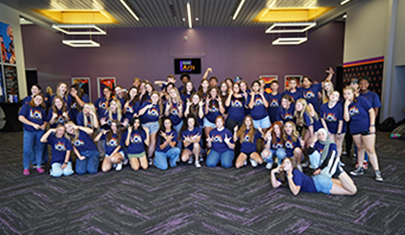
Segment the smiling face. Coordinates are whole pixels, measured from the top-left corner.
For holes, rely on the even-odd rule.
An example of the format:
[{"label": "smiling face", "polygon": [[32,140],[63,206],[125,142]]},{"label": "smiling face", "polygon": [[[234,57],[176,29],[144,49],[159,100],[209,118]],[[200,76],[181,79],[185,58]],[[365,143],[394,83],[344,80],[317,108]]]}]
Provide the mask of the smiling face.
[{"label": "smiling face", "polygon": [[172,123],[170,119],[165,119],[164,121],[164,125],[166,132],[170,131],[171,129]]},{"label": "smiling face", "polygon": [[132,88],[129,92],[130,98],[133,99],[137,94],[138,93],[136,88]]},{"label": "smiling face", "polygon": [[90,113],[90,109],[91,110],[89,105],[85,104],[83,107],[83,113],[86,115]]},{"label": "smiling face", "polygon": [[304,77],[302,81],[303,84],[305,88],[311,87],[309,86],[312,84],[308,77]]},{"label": "smiling face", "polygon": [[239,84],[235,83],[233,86],[233,91],[236,95],[237,94],[241,91],[240,90]]},{"label": "smiling face", "polygon": [[191,82],[187,82],[186,85],[186,91],[189,93],[191,93],[193,89],[193,84]]},{"label": "smiling face", "polygon": [[111,129],[113,133],[116,133],[118,128],[117,125],[117,123],[116,122],[112,122],[111,125]]},{"label": "smiling face", "polygon": [[200,98],[199,98],[198,94],[194,94],[192,98],[192,103],[196,105],[197,104],[200,102]]},{"label": "smiling face", "polygon": [[173,99],[177,98],[177,93],[175,89],[171,89],[169,92],[170,97]]},{"label": "smiling face", "polygon": [[116,97],[117,96],[121,98],[123,94],[122,93],[122,89],[120,87],[116,87],[115,90]]},{"label": "smiling face", "polygon": [[61,138],[65,133],[65,126],[61,125],[57,127],[55,134],[57,138]]},{"label": "smiling face", "polygon": [[260,88],[260,83],[256,82],[255,81],[252,85],[252,89],[254,92],[258,92]]},{"label": "smiling face", "polygon": [[279,86],[280,85],[275,82],[274,81],[271,85],[271,90],[274,91],[278,91]]},{"label": "smiling face", "polygon": [[209,82],[207,80],[203,80],[201,84],[201,86],[205,89],[207,89],[209,86]]},{"label": "smiling face", "polygon": [[211,89],[210,94],[212,98],[216,98],[217,94],[217,90],[215,89]]},{"label": "smiling face", "polygon": [[153,86],[152,88],[151,84],[147,84],[146,83],[145,88],[148,93],[151,93],[153,90]]},{"label": "smiling face", "polygon": [[338,102],[340,97],[340,96],[339,92],[335,91],[331,93],[330,98],[329,96],[330,101],[334,102]]},{"label": "smiling face", "polygon": [[137,130],[140,126],[140,119],[135,119],[134,124],[133,125],[135,130]]},{"label": "smiling face", "polygon": [[345,89],[344,90],[344,96],[345,100],[353,101],[354,95],[354,94],[352,89],[347,89],[349,88]]},{"label": "smiling face", "polygon": [[55,97],[54,99],[54,103],[57,109],[60,110],[61,110],[63,106],[63,102],[62,101],[59,97]]},{"label": "smiling face", "polygon": [[293,167],[291,162],[289,158],[285,158],[283,161],[281,166],[283,170],[287,172],[291,170]]},{"label": "smiling face", "polygon": [[106,86],[103,90],[103,93],[104,97],[111,97],[111,92]]},{"label": "smiling face", "polygon": [[325,82],[324,85],[324,89],[328,92],[332,91],[332,84],[329,82]]},{"label": "smiling face", "polygon": [[223,93],[227,92],[228,88],[227,84],[226,83],[222,83],[220,89],[221,87],[221,92],[225,92]]},{"label": "smiling face", "polygon": [[33,96],[34,96],[39,93],[40,93],[41,90],[36,86],[35,85],[31,87],[31,92]]},{"label": "smiling face", "polygon": [[273,130],[277,137],[278,136],[279,137],[281,133],[281,130],[279,126],[278,125],[274,125]]},{"label": "smiling face", "polygon": [[66,132],[70,134],[74,134],[74,125],[70,124],[66,124],[65,126],[66,130]]},{"label": "smiling face", "polygon": [[369,87],[369,83],[366,79],[362,79],[359,83],[360,90],[363,91],[367,91]]},{"label": "smiling face", "polygon": [[61,83],[58,88],[58,93],[64,95],[66,93],[67,89],[67,85],[65,83]]},{"label": "smiling face", "polygon": [[321,141],[326,141],[328,136],[327,135],[326,131],[318,131],[318,139]]},{"label": "smiling face", "polygon": [[224,122],[222,118],[217,118],[215,123],[217,128],[223,128]]},{"label": "smiling face", "polygon": [[245,82],[242,82],[238,85],[240,85],[240,89],[242,92],[246,92],[247,88],[247,86]]},{"label": "smiling face", "polygon": [[299,102],[297,102],[295,106],[296,111],[301,112],[303,110],[304,106]]},{"label": "smiling face", "polygon": [[291,89],[295,89],[297,87],[297,83],[296,80],[293,79],[289,81],[288,87]]},{"label": "smiling face", "polygon": [[245,119],[244,123],[247,129],[250,129],[252,125],[252,119],[249,117],[245,118]]},{"label": "smiling face", "polygon": [[34,100],[34,102],[36,106],[40,106],[43,102],[43,99],[41,95],[37,95],[33,98]]},{"label": "smiling face", "polygon": [[117,104],[114,100],[110,102],[110,108],[113,113],[117,112]]},{"label": "smiling face", "polygon": [[152,93],[151,99],[153,104],[157,104],[159,100],[159,95],[155,93],[153,95]]},{"label": "smiling face", "polygon": [[288,99],[284,98],[283,97],[281,101],[281,105],[284,109],[288,109],[289,108],[291,103]]},{"label": "smiling face", "polygon": [[195,124],[195,122],[194,118],[188,118],[187,120],[187,124],[189,129],[193,129]]}]

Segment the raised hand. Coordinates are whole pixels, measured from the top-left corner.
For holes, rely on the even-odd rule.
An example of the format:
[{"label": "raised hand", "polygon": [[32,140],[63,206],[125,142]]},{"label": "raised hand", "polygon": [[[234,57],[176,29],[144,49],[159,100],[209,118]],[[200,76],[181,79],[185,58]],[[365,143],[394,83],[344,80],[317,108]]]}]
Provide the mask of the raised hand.
[{"label": "raised hand", "polygon": [[161,131],[160,130],[160,135],[165,139],[167,139],[167,136],[165,132]]},{"label": "raised hand", "polygon": [[234,128],[234,133],[237,133],[238,129],[238,125],[237,124]]},{"label": "raised hand", "polygon": [[231,137],[228,137],[226,133],[224,140],[225,143],[228,144],[230,143]]}]

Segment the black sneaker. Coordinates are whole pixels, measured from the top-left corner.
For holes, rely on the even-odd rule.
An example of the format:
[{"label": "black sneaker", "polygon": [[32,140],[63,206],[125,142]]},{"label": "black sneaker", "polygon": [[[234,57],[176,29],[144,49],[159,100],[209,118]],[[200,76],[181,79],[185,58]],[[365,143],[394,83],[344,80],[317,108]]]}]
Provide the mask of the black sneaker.
[{"label": "black sneaker", "polygon": [[378,169],[376,172],[375,170],[375,180],[378,182],[382,182],[383,180],[382,175],[381,177],[381,173]]},{"label": "black sneaker", "polygon": [[149,166],[152,166],[153,164],[153,159],[152,158],[148,158],[148,162]]},{"label": "black sneaker", "polygon": [[363,175],[364,173],[364,171],[362,167],[359,167],[355,170],[350,172],[350,174],[354,176]]}]

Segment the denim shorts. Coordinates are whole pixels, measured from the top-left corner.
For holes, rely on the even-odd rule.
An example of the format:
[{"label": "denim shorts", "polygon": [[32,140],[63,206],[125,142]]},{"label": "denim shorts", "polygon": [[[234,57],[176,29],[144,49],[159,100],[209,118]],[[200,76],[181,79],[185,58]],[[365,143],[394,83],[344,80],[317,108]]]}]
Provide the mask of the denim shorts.
[{"label": "denim shorts", "polygon": [[267,116],[262,119],[258,120],[253,120],[253,122],[254,128],[258,129],[258,127],[262,127],[260,128],[265,129],[272,127],[271,126],[270,120],[268,116]]},{"label": "denim shorts", "polygon": [[158,132],[159,128],[160,128],[159,123],[158,121],[154,122],[151,122],[143,124],[141,125],[148,128],[149,130],[149,135],[153,134]]},{"label": "denim shorts", "polygon": [[204,127],[209,127],[216,128],[216,127],[215,123],[213,123],[209,121],[208,120],[205,116],[204,118]]},{"label": "denim shorts", "polygon": [[[124,151],[120,150],[122,151],[117,152],[120,153],[124,158],[125,156]],[[106,154],[105,153],[105,157],[110,157],[110,155]]]},{"label": "denim shorts", "polygon": [[333,183],[332,179],[324,175],[319,174],[312,177],[314,181],[315,186],[318,192],[324,193],[326,194],[330,194],[330,190],[332,189]]}]

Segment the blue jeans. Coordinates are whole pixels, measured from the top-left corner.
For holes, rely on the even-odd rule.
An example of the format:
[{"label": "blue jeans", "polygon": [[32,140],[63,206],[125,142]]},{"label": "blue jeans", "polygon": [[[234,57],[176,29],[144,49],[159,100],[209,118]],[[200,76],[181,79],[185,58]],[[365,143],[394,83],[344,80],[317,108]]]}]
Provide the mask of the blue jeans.
[{"label": "blue jeans", "polygon": [[173,126],[173,127],[176,131],[178,135],[179,138],[178,138],[176,146],[180,149],[182,149],[182,139],[183,139],[180,132],[183,125],[183,120],[177,125]]},{"label": "blue jeans", "polygon": [[24,131],[23,144],[23,165],[24,169],[29,169],[30,163],[31,162],[33,163],[35,158],[35,162],[40,164],[42,162],[43,154],[45,148],[45,144],[39,141],[44,133],[44,130],[37,130],[35,131],[30,132],[28,131]]},{"label": "blue jeans", "polygon": [[166,152],[167,153],[157,151],[155,152],[154,165],[159,169],[163,170],[167,170],[168,166],[167,158],[169,159],[169,163],[171,167],[175,167],[177,165],[176,163],[181,151],[180,150],[179,148],[175,147],[170,149]]},{"label": "blue jeans", "polygon": [[98,168],[100,160],[99,156],[99,152],[96,150],[90,150],[79,153],[83,156],[86,157],[84,160],[79,160],[81,159],[77,158],[76,163],[76,173],[80,175],[85,174],[88,172],[90,174],[94,174],[98,172]]},{"label": "blue jeans", "polygon": [[208,167],[216,167],[219,161],[221,161],[221,166],[225,168],[229,168],[232,167],[232,163],[234,158],[234,152],[230,150],[220,153],[215,151],[211,149],[207,157],[206,163]]},{"label": "blue jeans", "polygon": [[272,164],[273,162],[273,157],[274,155],[278,158],[278,165],[281,165],[282,162],[286,156],[287,155],[285,149],[283,148],[279,148],[276,150],[270,149],[271,154],[270,155],[268,158],[263,158],[263,156],[262,155],[263,160],[267,162]]},{"label": "blue jeans", "polygon": [[[336,164],[338,164],[334,162],[334,159],[329,159],[329,161],[327,165],[322,169],[320,174],[328,177],[331,178],[335,172]],[[315,169],[319,168],[322,163],[321,160],[321,155],[318,151],[314,151],[313,153],[309,155],[309,159],[311,166]],[[336,158],[336,154],[334,157]]]},{"label": "blue jeans", "polygon": [[62,175],[67,176],[71,175],[75,172],[72,169],[72,162],[68,162],[67,167],[66,167],[62,170],[61,168],[62,164],[56,162],[52,164],[50,172],[50,175],[54,177],[61,177]]}]

